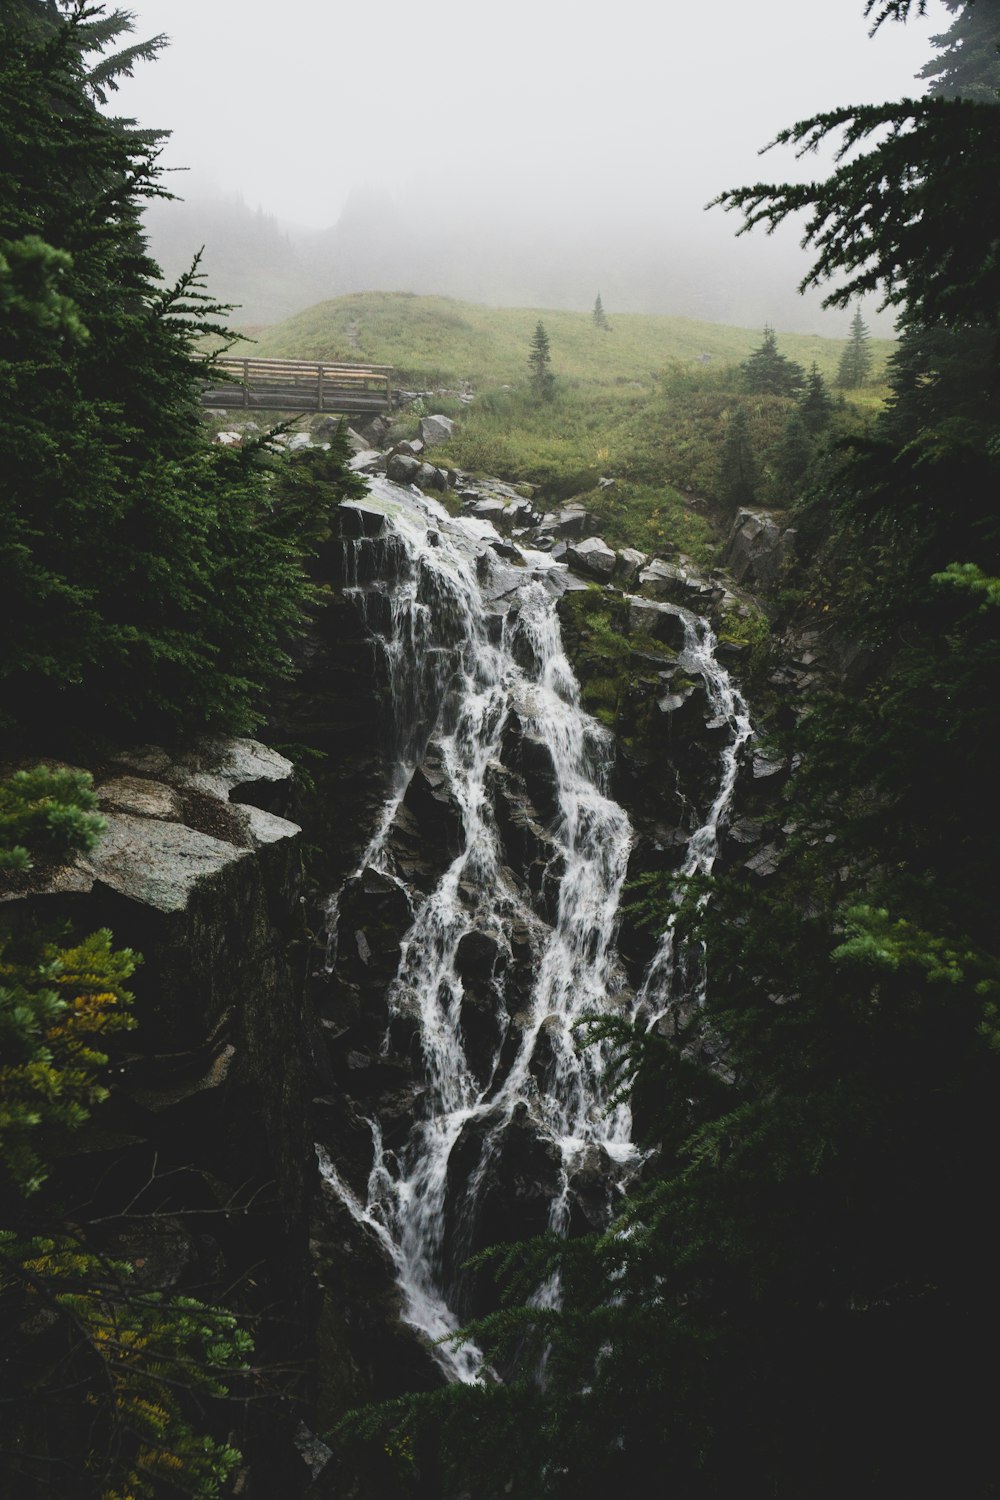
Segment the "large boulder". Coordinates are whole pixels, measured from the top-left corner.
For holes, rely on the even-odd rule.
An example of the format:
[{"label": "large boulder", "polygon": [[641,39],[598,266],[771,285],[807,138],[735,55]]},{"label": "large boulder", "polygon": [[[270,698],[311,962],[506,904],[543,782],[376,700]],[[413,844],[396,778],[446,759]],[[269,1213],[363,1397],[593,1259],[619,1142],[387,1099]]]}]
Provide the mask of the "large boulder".
[{"label": "large boulder", "polygon": [[420,488],[442,491],[448,489],[448,477],[441,469],[425,462],[420,464],[415,481]]},{"label": "large boulder", "polygon": [[686,636],[685,622],[680,607],[667,603],[630,596],[628,600],[628,626],[631,634],[646,636],[669,647],[673,651],[679,651],[684,647]]},{"label": "large boulder", "polygon": [[617,559],[617,575],[623,587],[632,584],[640,572],[646,565],[648,560],[647,555],[630,546],[619,551]]},{"label": "large boulder", "polygon": [[455,424],[453,420],[443,415],[431,415],[421,419],[420,426],[420,433],[423,443],[428,447],[440,446],[447,443],[453,435]]},{"label": "large boulder", "polygon": [[723,559],[738,583],[766,590],[773,589],[779,584],[793,558],[796,533],[791,528],[782,529],[772,517],[765,512],[744,509],[737,514],[728,538]]},{"label": "large boulder", "polygon": [[394,453],[389,458],[386,471],[388,478],[394,482],[402,485],[406,485],[419,482],[417,477],[421,468],[419,460],[413,457],[400,453]]},{"label": "large boulder", "polygon": [[581,504],[570,502],[559,510],[548,527],[563,539],[577,539],[586,536],[592,524],[590,515]]},{"label": "large boulder", "polygon": [[567,548],[566,560],[570,567],[602,581],[610,581],[615,571],[617,560],[615,552],[599,537],[590,537],[584,540],[570,543]]}]

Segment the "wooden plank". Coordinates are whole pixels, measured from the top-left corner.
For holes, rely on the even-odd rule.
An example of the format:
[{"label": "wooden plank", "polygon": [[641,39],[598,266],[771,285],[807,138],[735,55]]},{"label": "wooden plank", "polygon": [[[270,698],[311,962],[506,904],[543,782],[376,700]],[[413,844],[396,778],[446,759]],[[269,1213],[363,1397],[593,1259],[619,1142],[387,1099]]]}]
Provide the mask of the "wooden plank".
[{"label": "wooden plank", "polygon": [[225,357],[217,361],[218,384],[207,386],[202,395],[202,405],[224,409],[236,407],[288,411],[328,411],[345,414],[385,411],[391,404],[391,367],[325,360],[319,361],[276,360],[247,357]]}]

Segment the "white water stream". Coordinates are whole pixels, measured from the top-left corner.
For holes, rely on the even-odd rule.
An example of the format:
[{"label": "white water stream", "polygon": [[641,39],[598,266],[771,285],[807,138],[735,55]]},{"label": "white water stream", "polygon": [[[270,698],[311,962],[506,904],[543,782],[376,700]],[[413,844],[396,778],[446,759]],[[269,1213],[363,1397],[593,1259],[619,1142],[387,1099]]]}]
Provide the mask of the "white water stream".
[{"label": "white water stream", "polygon": [[[463,827],[462,848],[427,896],[410,896],[415,912],[389,996],[390,1013],[417,1023],[426,1087],[421,1115],[400,1151],[384,1151],[377,1121],[372,1123],[374,1161],[364,1204],[343,1182],[326,1152],[320,1155],[323,1174],[356,1219],[368,1225],[393,1257],[409,1323],[436,1342],[460,1324],[448,1303],[446,1234],[470,1233],[480,1192],[512,1122],[527,1120],[558,1162],[558,1185],[550,1200],[548,1223],[561,1232],[569,1222],[572,1174],[588,1153],[622,1176],[635,1156],[627,1106],[609,1107],[601,1048],[576,1048],[573,1025],[587,1014],[617,1011],[633,1016],[640,1001],[660,1016],[675,996],[679,976],[702,966],[678,960],[672,919],[636,998],[629,990],[614,946],[632,833],[626,812],[607,795],[614,746],[610,734],[581,708],[578,686],[562,648],[550,559],[526,551],[524,568],[504,568],[487,545],[498,538],[489,523],[453,519],[435,502],[376,478],[363,510],[383,510],[398,557],[400,578],[389,590],[362,583],[365,539],[348,544],[348,582],[385,653],[398,759],[396,786],[360,864],[397,880],[389,847],[390,830],[415,765],[432,737]],[[544,826],[551,896],[543,906],[511,872],[495,808],[494,783],[512,714],[524,735],[548,752],[553,811]],[[691,837],[681,876],[710,871],[750,726],[745,707],[713,653],[714,641],[706,623],[685,615],[686,644],[680,662],[689,674],[703,676],[712,710],[726,727],[717,791],[704,822]],[[484,935],[496,948],[501,978],[514,967],[513,931],[529,934],[535,958],[527,1003],[498,1020],[492,1064],[471,1063],[464,1033],[459,944],[468,932]],[[435,1352],[449,1379],[474,1380],[481,1370],[478,1349],[444,1344]],[[457,1145],[472,1141],[474,1166],[464,1183],[449,1182],[449,1162]],[[501,625],[484,596],[500,588],[510,606]]]}]

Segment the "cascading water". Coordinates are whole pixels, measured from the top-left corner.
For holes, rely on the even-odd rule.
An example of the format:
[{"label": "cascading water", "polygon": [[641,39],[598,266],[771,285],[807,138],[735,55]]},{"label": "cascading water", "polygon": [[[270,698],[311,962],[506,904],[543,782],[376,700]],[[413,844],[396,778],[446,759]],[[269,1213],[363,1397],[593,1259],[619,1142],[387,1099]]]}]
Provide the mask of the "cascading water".
[{"label": "cascading water", "polygon": [[[691,835],[675,887],[675,894],[691,878],[710,874],[718,854],[720,832],[733,797],[743,748],[753,733],[747,705],[715,658],[716,640],[707,622],[685,611],[678,611],[683,620],[685,639],[679,662],[690,673],[702,677],[714,719],[727,726],[730,734],[722,751],[717,791],[704,820]],[[683,986],[684,998],[702,1003],[705,991],[705,972],[701,953],[686,953],[680,964],[676,941],[676,914],[671,914],[639,991],[639,1000],[652,1010],[651,1025],[655,1025],[678,996],[678,987]]]},{"label": "cascading water", "polygon": [[[347,582],[383,650],[397,768],[395,786],[360,865],[407,889],[413,917],[388,996],[391,1035],[401,1027],[413,1036],[425,1087],[421,1108],[404,1144],[385,1150],[378,1122],[372,1120],[373,1161],[364,1204],[342,1181],[328,1155],[320,1154],[324,1174],[356,1220],[368,1224],[392,1256],[410,1324],[437,1341],[458,1327],[462,1262],[489,1234],[490,1184],[529,1135],[547,1179],[546,1223],[563,1232],[569,1221],[576,1177],[586,1164],[608,1184],[624,1181],[634,1157],[627,1106],[609,1107],[601,1049],[574,1046],[574,1026],[587,1013],[636,1012],[615,947],[620,897],[633,836],[626,812],[607,795],[614,748],[610,733],[582,710],[577,683],[563,651],[555,605],[561,572],[543,554],[524,552],[522,567],[504,567],[488,544],[500,540],[488,523],[453,519],[436,502],[376,479],[362,511],[382,511],[400,575],[390,590],[371,581],[361,540],[348,545]],[[432,742],[441,782],[462,824],[458,851],[423,893],[408,888],[393,852],[392,833],[416,767]],[[711,869],[749,726],[744,706],[712,654],[713,641],[705,623],[685,615],[684,669],[703,676],[712,709],[730,728],[716,797],[690,843],[683,874]],[[490,983],[496,1004],[485,1044],[471,1045],[464,953],[472,937],[491,958]],[[678,972],[671,923],[643,984],[639,999],[658,1012],[669,1002]],[[528,750],[545,811],[544,828],[509,791],[505,779]],[[476,1348],[445,1345],[436,1354],[449,1379],[474,1380],[482,1363]],[[514,937],[531,953],[530,977],[514,979],[521,964]],[[514,847],[521,851],[522,875],[512,868]]]}]

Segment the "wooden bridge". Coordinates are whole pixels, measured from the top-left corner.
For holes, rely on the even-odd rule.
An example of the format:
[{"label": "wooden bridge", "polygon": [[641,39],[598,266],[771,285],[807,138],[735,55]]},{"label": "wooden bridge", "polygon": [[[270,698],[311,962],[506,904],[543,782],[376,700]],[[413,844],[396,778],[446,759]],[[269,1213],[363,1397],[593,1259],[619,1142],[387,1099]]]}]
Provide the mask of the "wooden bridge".
[{"label": "wooden bridge", "polygon": [[346,415],[379,413],[390,409],[392,367],[387,366],[271,359],[226,357],[215,362],[220,377],[208,384],[202,394],[202,405],[210,408],[278,411],[285,412],[327,412]]}]

